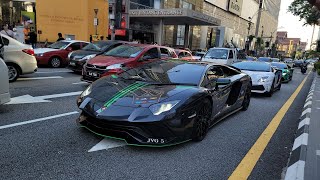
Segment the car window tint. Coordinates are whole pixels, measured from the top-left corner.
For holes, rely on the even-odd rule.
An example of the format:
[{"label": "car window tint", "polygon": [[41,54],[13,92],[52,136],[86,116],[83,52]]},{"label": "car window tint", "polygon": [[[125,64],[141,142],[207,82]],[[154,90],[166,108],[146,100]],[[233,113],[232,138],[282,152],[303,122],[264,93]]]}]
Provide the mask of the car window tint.
[{"label": "car window tint", "polygon": [[231,51],[229,51],[229,59],[232,59],[233,57],[233,52]]},{"label": "car window tint", "polygon": [[164,48],[160,48],[161,56],[161,58],[166,58],[171,57],[171,54],[168,49]]},{"label": "car window tint", "polygon": [[178,56],[178,58],[182,58],[185,57],[185,56],[184,52],[180,52]]},{"label": "car window tint", "polygon": [[3,37],[2,37],[4,45],[7,46],[9,45],[9,40],[7,38]]},{"label": "car window tint", "polygon": [[82,48],[86,47],[89,43],[82,43]]},{"label": "car window tint", "polygon": [[81,43],[79,42],[75,43],[72,43],[69,47],[73,48],[71,49],[74,50],[79,50],[81,47]]},{"label": "car window tint", "polygon": [[159,53],[157,48],[153,48],[149,50],[144,54],[144,58],[145,57],[149,56],[150,59],[159,59]]}]

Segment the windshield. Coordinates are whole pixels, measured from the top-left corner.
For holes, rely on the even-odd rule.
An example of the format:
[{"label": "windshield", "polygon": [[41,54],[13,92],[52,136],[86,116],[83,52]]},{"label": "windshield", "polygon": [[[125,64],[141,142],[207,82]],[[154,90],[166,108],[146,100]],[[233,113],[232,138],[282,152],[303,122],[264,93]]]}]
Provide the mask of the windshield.
[{"label": "windshield", "polygon": [[269,62],[271,61],[270,58],[266,57],[260,57],[259,56],[258,61]]},{"label": "windshield", "polygon": [[228,50],[226,49],[210,49],[205,56],[205,58],[218,59],[227,59],[228,57]]},{"label": "windshield", "polygon": [[247,57],[245,58],[249,61],[254,61],[254,58],[252,57]]},{"label": "windshield", "polygon": [[277,67],[279,69],[287,69],[287,65],[283,63],[271,63],[271,65]]},{"label": "windshield", "polygon": [[242,70],[253,71],[270,72],[270,64],[266,63],[262,63],[246,62],[239,62],[241,63],[236,63],[232,65],[237,68]]},{"label": "windshield", "polygon": [[131,69],[127,71],[122,73],[121,76],[125,79],[134,79],[142,81],[150,82],[156,84],[172,84],[191,85],[195,86],[199,84],[202,78],[202,75],[205,70],[206,66],[201,64],[189,64],[184,62],[158,61],[160,62],[150,63],[139,68]]},{"label": "windshield", "polygon": [[96,42],[90,43],[90,44],[86,46],[81,50],[92,51],[99,51],[99,52],[106,48],[110,46],[111,45],[103,41],[98,41]]},{"label": "windshield", "polygon": [[56,42],[48,46],[48,48],[59,49],[64,49],[69,43],[70,42],[66,42],[58,41],[60,42]]},{"label": "windshield", "polygon": [[275,62],[279,62],[281,61],[277,58],[272,58],[272,61]]},{"label": "windshield", "polygon": [[121,57],[130,58],[134,58],[136,57],[142,52],[143,48],[137,46],[123,45],[121,46],[119,46],[105,53],[104,55],[108,56]]}]

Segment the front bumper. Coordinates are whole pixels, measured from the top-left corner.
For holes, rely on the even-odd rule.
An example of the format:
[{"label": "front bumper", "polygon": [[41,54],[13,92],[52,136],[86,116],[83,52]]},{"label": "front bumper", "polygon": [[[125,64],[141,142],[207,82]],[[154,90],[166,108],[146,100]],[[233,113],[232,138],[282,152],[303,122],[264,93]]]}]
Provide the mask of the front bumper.
[{"label": "front bumper", "polygon": [[49,57],[41,56],[36,56],[36,60],[38,65],[48,65],[49,63]]},{"label": "front bumper", "polygon": [[[96,118],[89,115],[83,112],[77,120],[77,122],[81,127],[85,128],[94,133],[101,136],[106,137],[120,139],[125,141],[129,145],[160,147],[169,146],[179,144],[190,140],[192,130],[186,126],[182,125],[178,127],[173,127],[169,124],[179,120],[174,118],[166,120],[150,122],[139,122],[119,121],[109,120]],[[192,119],[189,123],[193,123]]]},{"label": "front bumper", "polygon": [[281,81],[284,82],[289,82],[290,80],[290,75],[288,74],[282,74],[282,76]]},{"label": "front bumper", "polygon": [[265,93],[270,92],[272,84],[272,82],[253,82],[252,84],[252,88],[251,92],[258,93]]},{"label": "front bumper", "polygon": [[85,61],[81,61],[69,60],[68,63],[69,61],[67,68],[73,71],[78,72],[82,72],[83,67],[85,63]]}]

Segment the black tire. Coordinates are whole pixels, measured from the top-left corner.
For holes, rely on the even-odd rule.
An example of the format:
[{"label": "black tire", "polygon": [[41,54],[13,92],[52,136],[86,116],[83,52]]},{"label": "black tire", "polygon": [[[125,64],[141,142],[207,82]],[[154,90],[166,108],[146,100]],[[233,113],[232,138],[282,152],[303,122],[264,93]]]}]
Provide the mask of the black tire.
[{"label": "black tire", "polygon": [[240,110],[245,111],[248,109],[248,108],[250,104],[251,94],[251,85],[248,86],[250,87],[247,87],[244,99],[242,105],[242,109]]},{"label": "black tire", "polygon": [[282,83],[280,82],[277,88],[279,90],[281,90]]},{"label": "black tire", "polygon": [[19,69],[16,65],[9,64],[7,65],[8,69],[9,82],[15,82],[19,77],[21,73]]},{"label": "black tire", "polygon": [[49,65],[54,68],[58,68],[61,67],[62,63],[61,58],[57,57],[52,57],[50,60]]},{"label": "black tire", "polygon": [[207,133],[209,129],[211,116],[212,110],[212,106],[210,100],[206,99],[205,99],[202,103],[197,106],[196,115],[196,119],[193,126],[192,139],[194,141],[198,142],[203,140],[207,134]]}]

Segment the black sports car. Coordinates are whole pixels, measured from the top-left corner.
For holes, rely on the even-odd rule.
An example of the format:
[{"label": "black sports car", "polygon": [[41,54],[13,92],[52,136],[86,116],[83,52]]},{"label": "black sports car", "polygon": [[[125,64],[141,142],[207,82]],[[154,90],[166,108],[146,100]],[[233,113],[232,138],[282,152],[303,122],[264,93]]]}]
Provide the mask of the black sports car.
[{"label": "black sports car", "polygon": [[113,40],[115,41],[109,40],[111,41],[98,41],[91,43],[80,50],[79,50],[69,53],[68,57],[68,61],[69,63],[67,67],[67,68],[76,72],[82,72],[83,65],[90,59],[94,57],[102,54],[118,46],[125,44],[132,43],[130,42],[123,41]]},{"label": "black sports car", "polygon": [[201,141],[206,135],[209,128],[222,119],[240,110],[247,110],[250,102],[251,92],[251,78],[237,69],[224,65],[220,65],[204,62],[199,62],[173,61],[160,61],[150,62],[138,68],[126,70],[118,76],[115,75],[104,77],[96,81],[85,90],[78,99],[77,103],[82,112],[77,121],[80,125],[97,134],[107,137],[116,137],[124,140],[129,144],[133,145],[154,146],[166,146],[176,144],[190,140]]}]

